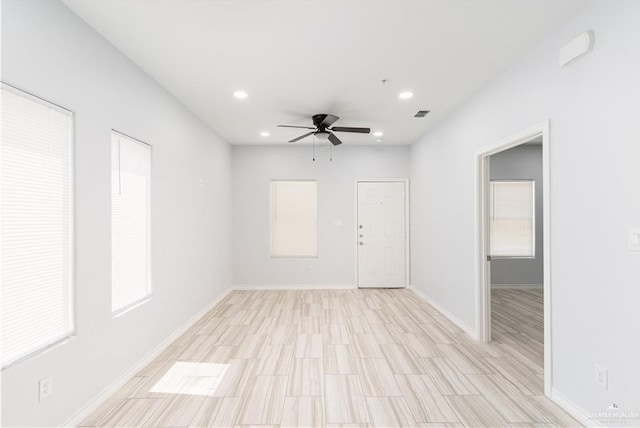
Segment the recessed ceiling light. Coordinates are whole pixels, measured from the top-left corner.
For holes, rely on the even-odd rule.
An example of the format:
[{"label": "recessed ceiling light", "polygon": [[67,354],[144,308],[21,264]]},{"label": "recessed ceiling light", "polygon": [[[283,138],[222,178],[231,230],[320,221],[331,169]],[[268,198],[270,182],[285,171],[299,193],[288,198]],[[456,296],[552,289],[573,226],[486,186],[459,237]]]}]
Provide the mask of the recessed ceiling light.
[{"label": "recessed ceiling light", "polygon": [[248,95],[246,92],[238,90],[233,93],[234,97],[238,98],[239,99],[244,99],[248,97]]},{"label": "recessed ceiling light", "polygon": [[376,137],[381,137],[383,136],[383,132],[381,131],[377,131],[372,134]]},{"label": "recessed ceiling light", "polygon": [[271,136],[269,135],[271,134],[267,131],[262,131],[264,132],[260,132],[260,136],[265,137]]},{"label": "recessed ceiling light", "polygon": [[414,93],[410,91],[404,91],[399,94],[399,98],[402,99],[408,99],[413,97]]}]

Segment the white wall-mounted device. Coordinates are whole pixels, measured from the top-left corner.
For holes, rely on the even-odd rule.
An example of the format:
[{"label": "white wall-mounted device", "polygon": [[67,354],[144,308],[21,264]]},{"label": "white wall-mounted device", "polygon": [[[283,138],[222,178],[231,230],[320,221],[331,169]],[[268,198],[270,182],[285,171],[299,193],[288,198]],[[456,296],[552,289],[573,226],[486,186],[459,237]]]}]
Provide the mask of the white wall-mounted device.
[{"label": "white wall-mounted device", "polygon": [[577,58],[585,54],[592,48],[593,42],[593,36],[591,32],[584,32],[572,40],[563,47],[562,48],[559,53],[559,66],[565,66]]}]

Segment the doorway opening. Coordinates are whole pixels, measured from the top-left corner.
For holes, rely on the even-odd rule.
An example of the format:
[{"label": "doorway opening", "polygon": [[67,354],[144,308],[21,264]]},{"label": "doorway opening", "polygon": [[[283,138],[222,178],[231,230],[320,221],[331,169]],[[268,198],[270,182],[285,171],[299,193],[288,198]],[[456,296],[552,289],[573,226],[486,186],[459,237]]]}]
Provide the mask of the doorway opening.
[{"label": "doorway opening", "polygon": [[551,354],[551,309],[549,173],[549,121],[544,122],[496,142],[476,154],[477,178],[477,267],[476,311],[479,341],[502,343],[532,371],[532,389],[536,386],[536,377],[543,373],[543,393],[550,398],[552,381]]},{"label": "doorway opening", "polygon": [[404,288],[408,285],[409,277],[409,202],[408,179],[384,179],[379,180],[355,180],[355,246],[356,264],[355,268],[356,282],[358,288]]}]

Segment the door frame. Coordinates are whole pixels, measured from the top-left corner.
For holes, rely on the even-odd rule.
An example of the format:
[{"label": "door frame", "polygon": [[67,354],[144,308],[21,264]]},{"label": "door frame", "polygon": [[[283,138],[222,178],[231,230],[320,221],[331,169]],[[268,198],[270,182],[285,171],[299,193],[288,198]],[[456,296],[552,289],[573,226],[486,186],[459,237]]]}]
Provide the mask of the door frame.
[{"label": "door frame", "polygon": [[487,258],[489,251],[489,219],[488,208],[490,161],[490,156],[520,145],[536,137],[542,136],[543,202],[543,266],[544,272],[543,279],[544,331],[544,392],[547,397],[551,396],[552,383],[551,300],[551,245],[550,222],[550,159],[549,119],[500,140],[476,152],[476,252],[477,275],[476,280],[476,310],[477,340],[481,342],[491,342],[491,303],[490,264]]},{"label": "door frame", "polygon": [[364,179],[356,178],[354,181],[354,249],[355,271],[355,284],[356,288],[360,288],[359,280],[358,237],[358,183],[371,182],[377,183],[382,182],[399,182],[404,183],[405,195],[405,279],[403,288],[407,288],[410,283],[410,223],[409,206],[410,191],[408,178],[384,178]]}]

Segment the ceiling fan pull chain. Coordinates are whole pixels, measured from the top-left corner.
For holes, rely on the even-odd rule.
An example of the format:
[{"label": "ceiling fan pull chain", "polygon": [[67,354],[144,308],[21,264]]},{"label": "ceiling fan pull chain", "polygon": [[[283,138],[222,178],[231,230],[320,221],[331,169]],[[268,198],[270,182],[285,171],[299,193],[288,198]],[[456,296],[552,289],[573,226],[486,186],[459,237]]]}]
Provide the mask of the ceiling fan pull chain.
[{"label": "ceiling fan pull chain", "polygon": [[330,144],[330,162],[332,162],[332,150],[333,144]]},{"label": "ceiling fan pull chain", "polygon": [[313,155],[312,161],[313,160],[315,163],[315,138],[316,140],[315,136],[313,136],[312,147],[313,153],[312,151]]}]

